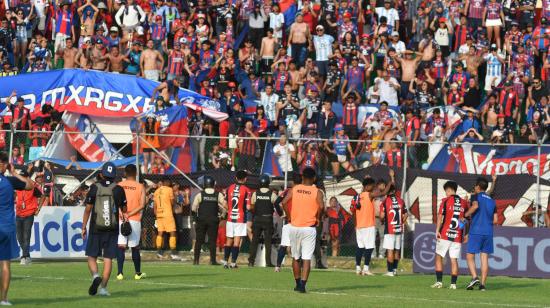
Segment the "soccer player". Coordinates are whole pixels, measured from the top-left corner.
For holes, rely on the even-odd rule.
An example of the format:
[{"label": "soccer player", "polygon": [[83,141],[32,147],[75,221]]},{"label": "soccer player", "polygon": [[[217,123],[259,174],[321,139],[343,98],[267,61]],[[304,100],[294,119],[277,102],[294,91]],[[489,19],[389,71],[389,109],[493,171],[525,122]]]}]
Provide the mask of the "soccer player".
[{"label": "soccer player", "polygon": [[[376,181],[370,177],[366,177],[363,181],[363,191],[352,200],[351,211],[355,218],[357,247],[356,252],[356,274],[359,275],[373,276],[369,269],[369,266],[373,250],[375,249],[376,233],[375,212],[373,199],[384,195],[388,192],[390,185],[386,185],[383,191],[378,190],[374,191]],[[365,261],[364,266],[361,270],[361,260],[364,255]]]},{"label": "soccer player", "polygon": [[385,227],[385,231],[383,247],[387,252],[387,273],[384,275],[392,277],[397,275],[397,269],[400,257],[400,253],[403,229],[407,219],[407,210],[402,199],[396,195],[396,191],[394,181],[392,176],[392,183],[388,185],[389,187],[387,196],[380,208],[380,218],[384,223]]},{"label": "soccer player", "polygon": [[124,189],[127,201],[127,213],[120,215],[120,225],[124,221],[129,221],[132,230],[129,236],[124,236],[119,233],[118,242],[117,264],[118,268],[117,280],[124,280],[123,269],[125,258],[125,251],[128,246],[131,249],[135,272],[134,279],[139,280],[146,277],[146,274],[141,272],[140,240],[141,232],[141,219],[142,211],[145,205],[145,190],[144,185],[140,183],[136,180],[137,168],[135,165],[131,164],[125,167],[125,175],[126,179],[118,184],[120,186]]},{"label": "soccer player", "polygon": [[[467,249],[467,259],[468,267],[472,276],[472,280],[467,286],[467,290],[472,290],[477,285],[479,285],[479,290],[484,292],[489,269],[488,264],[489,254],[493,254],[493,224],[497,222],[496,206],[495,202],[486,192],[488,185],[488,181],[483,178],[478,178],[474,188],[474,195],[470,198],[471,206],[464,216],[466,218],[471,217],[470,229],[469,231]],[[481,265],[481,282],[478,277],[475,262],[475,255],[480,253]]]},{"label": "soccer player", "polygon": [[443,187],[447,196],[441,202],[438,212],[437,219],[436,236],[437,240],[435,262],[436,283],[430,287],[439,289],[443,287],[442,279],[443,275],[443,259],[448,253],[451,260],[451,283],[449,289],[456,289],[456,285],[458,274],[458,259],[460,255],[463,237],[464,225],[462,221],[464,219],[464,215],[468,208],[468,202],[457,195],[457,190],[458,186],[456,182],[452,181],[447,181]]},{"label": "soccer player", "polygon": [[[224,248],[224,268],[236,268],[238,267],[236,263],[242,238],[247,236],[246,215],[246,211],[249,210],[249,204],[252,191],[245,185],[247,178],[247,172],[243,170],[239,170],[236,175],[236,179],[237,183],[230,185],[227,190],[228,216],[226,226],[226,244]],[[229,257],[231,254],[231,264],[229,264]]]},{"label": "soccer player", "polygon": [[[291,227],[289,231],[292,256],[293,256],[293,272],[296,284],[294,290],[302,293],[306,293],[306,285],[309,276],[311,265],[311,259],[315,250],[316,234],[316,225],[320,222],[324,204],[324,200],[323,193],[314,185],[316,178],[316,173],[314,169],[308,167],[303,170],[302,175],[302,184],[296,185],[289,192],[282,202],[285,213],[290,220]],[[291,209],[288,208],[290,199],[293,204]]]},{"label": "soccer player", "polygon": [[163,258],[163,252],[162,250],[164,242],[164,233],[169,232],[169,247],[171,251],[171,255],[170,256],[172,260],[182,260],[177,254],[176,247],[176,226],[172,208],[175,200],[174,194],[172,189],[170,186],[171,182],[165,178],[162,182],[160,187],[154,192],[154,211],[156,218],[158,233],[156,239],[156,246],[158,250],[156,257]]},{"label": "soccer player", "polygon": [[[19,257],[19,248],[17,243],[16,234],[15,207],[14,208],[15,194],[14,190],[32,190],[34,186],[31,180],[16,173],[14,166],[9,163],[9,155],[5,152],[0,152],[0,267],[1,274],[0,289],[0,305],[11,305],[7,297],[10,282],[11,274],[10,264],[12,259]],[[4,176],[5,172],[9,169],[11,176]]]},{"label": "soccer player", "polygon": [[[119,231],[119,212],[126,213],[126,207],[127,199],[123,188],[115,183],[116,173],[116,168],[113,163],[108,162],[103,165],[99,182],[91,186],[85,200],[86,207],[84,212],[82,226],[82,238],[87,241],[85,254],[88,258],[88,266],[93,278],[92,283],[88,291],[89,295],[94,295],[98,294],[98,287],[100,296],[108,296],[110,295],[106,288],[111,274],[112,266],[112,259],[116,258],[117,252],[117,242]],[[98,271],[97,258],[102,255],[104,259],[104,265],[102,277],[99,276]],[[88,221],[90,221],[90,232],[87,232]]]}]

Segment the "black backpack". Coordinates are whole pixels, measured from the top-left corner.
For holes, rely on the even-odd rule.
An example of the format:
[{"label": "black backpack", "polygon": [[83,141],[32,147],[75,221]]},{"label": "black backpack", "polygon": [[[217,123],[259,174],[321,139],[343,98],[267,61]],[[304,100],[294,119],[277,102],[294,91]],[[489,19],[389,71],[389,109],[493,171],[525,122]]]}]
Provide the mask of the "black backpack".
[{"label": "black backpack", "polygon": [[113,188],[117,184],[113,183],[106,187],[100,184],[96,185],[97,189],[94,207],[93,212],[95,220],[95,231],[118,231],[117,209],[114,201],[113,192]]}]

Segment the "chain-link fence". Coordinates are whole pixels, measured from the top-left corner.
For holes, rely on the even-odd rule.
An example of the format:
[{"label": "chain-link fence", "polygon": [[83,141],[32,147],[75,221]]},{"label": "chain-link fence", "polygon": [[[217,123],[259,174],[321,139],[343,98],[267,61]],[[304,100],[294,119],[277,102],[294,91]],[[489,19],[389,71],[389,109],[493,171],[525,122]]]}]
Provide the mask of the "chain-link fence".
[{"label": "chain-link fence", "polygon": [[[388,179],[388,169],[395,170],[398,195],[404,199],[409,215],[407,230],[413,230],[415,223],[435,223],[439,202],[444,197],[443,184],[446,180],[455,180],[459,185],[459,194],[467,199],[479,174],[494,182],[492,175],[506,175],[497,178],[493,195],[497,202],[500,225],[539,227],[544,226],[547,215],[550,184],[547,180],[550,174],[550,146],[536,145],[428,142],[407,142],[395,136],[385,136],[381,138],[363,137],[351,141],[343,134],[336,134],[332,139],[320,139],[313,130],[298,138],[287,138],[285,132],[276,131],[259,135],[247,133],[223,137],[211,136],[190,136],[115,132],[107,133],[60,130],[53,132],[44,129],[23,131],[10,129],[1,131],[0,146],[10,153],[10,161],[18,166],[32,161],[33,168],[41,172],[46,168],[52,171],[55,179],[51,205],[82,205],[88,186],[95,180],[94,175],[106,161],[112,160],[120,166],[130,163],[138,164],[141,180],[145,181],[147,188],[147,204],[142,215],[142,247],[148,249],[155,248],[156,229],[152,196],[160,180],[170,179],[175,192],[175,217],[178,233],[178,249],[192,250],[195,234],[189,203],[201,189],[202,176],[209,174],[217,180],[217,189],[223,192],[234,180],[234,170],[247,170],[250,175],[248,185],[253,189],[257,189],[257,177],[264,172],[273,176],[272,189],[279,192],[292,185],[292,177],[306,167],[316,168],[318,176],[318,184],[326,193],[326,213],[319,227],[319,246],[328,256],[352,256],[355,250],[354,218],[350,210],[351,199],[362,190],[361,181],[367,175],[379,181]],[[384,251],[378,248],[385,226],[377,219],[377,255],[382,256]],[[275,215],[274,243],[280,242],[281,218]],[[218,247],[223,247],[224,225],[222,221],[218,239]],[[405,236],[405,256],[410,248],[411,235]],[[91,157],[102,158],[95,164],[81,163]],[[160,146],[164,139],[175,140],[170,147]],[[249,244],[248,240],[242,246],[242,251],[247,251]],[[377,217],[379,200],[374,201]],[[252,236],[250,227],[248,238]],[[42,160],[50,162],[43,165]]]}]

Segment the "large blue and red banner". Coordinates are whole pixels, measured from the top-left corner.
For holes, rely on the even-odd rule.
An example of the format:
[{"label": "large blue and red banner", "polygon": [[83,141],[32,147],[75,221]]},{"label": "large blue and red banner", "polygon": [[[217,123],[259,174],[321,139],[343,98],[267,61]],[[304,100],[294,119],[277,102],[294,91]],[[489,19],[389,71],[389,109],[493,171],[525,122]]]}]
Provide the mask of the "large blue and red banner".
[{"label": "large blue and red banner", "polygon": [[[46,104],[50,104],[60,111],[68,111],[82,114],[109,117],[132,117],[154,109],[154,101],[150,101],[154,88],[160,83],[129,75],[108,73],[96,71],[86,71],[78,69],[60,70],[13,76],[0,79],[0,111],[3,113],[7,112],[5,101],[15,89],[18,96],[23,98],[27,107],[32,111]],[[178,95],[181,102],[187,107],[195,109],[200,105],[203,109],[204,114],[218,121],[223,121],[228,115],[219,111],[219,102],[185,89],[180,89]]]},{"label": "large blue and red banner", "polygon": [[[499,175],[526,174],[535,175],[537,171],[538,155],[537,146],[495,145],[496,146],[467,144],[458,145],[446,144],[434,159],[428,169],[434,171],[442,171],[469,174],[490,175],[495,174]],[[550,147],[541,147],[540,164],[541,165],[540,172],[541,177],[545,179],[550,179]]]},{"label": "large blue and red banner", "polygon": [[119,159],[123,158],[122,156],[117,154],[115,148],[107,140],[101,132],[90,119],[87,115],[83,115],[75,113],[66,112],[62,118],[65,131],[68,132],[67,138],[76,151],[78,151],[88,162],[96,162],[107,161],[113,159]]}]

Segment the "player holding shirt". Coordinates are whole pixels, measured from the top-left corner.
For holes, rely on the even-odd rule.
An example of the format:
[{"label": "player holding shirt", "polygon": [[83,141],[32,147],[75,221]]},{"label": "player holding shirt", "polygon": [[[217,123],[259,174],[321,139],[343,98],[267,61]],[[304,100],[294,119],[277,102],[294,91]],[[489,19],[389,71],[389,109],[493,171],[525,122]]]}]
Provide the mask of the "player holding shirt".
[{"label": "player holding shirt", "polygon": [[435,260],[436,278],[436,283],[431,286],[433,288],[443,288],[442,280],[443,274],[443,259],[448,252],[451,262],[451,284],[449,289],[456,289],[456,283],[458,275],[458,259],[460,256],[462,240],[463,240],[464,225],[462,221],[464,219],[464,215],[468,208],[468,202],[460,197],[456,194],[458,186],[456,182],[452,181],[447,181],[443,187],[447,196],[441,202],[438,212],[436,234],[437,239]]},{"label": "player holding shirt", "polygon": [[[237,183],[230,185],[227,190],[228,216],[226,226],[226,244],[224,248],[224,268],[236,268],[238,267],[236,263],[238,256],[242,237],[246,237],[247,233],[246,218],[246,211],[249,210],[249,203],[252,192],[248,187],[244,185],[247,179],[247,172],[243,170],[239,170],[236,175]],[[231,265],[228,264],[229,258],[231,254]]]},{"label": "player holding shirt", "polygon": [[[374,191],[376,181],[370,177],[366,177],[363,181],[363,191],[352,200],[351,211],[355,219],[357,247],[356,252],[356,274],[370,276],[374,275],[369,271],[369,266],[372,253],[375,247],[376,233],[375,210],[373,200],[385,195],[388,192],[390,185],[386,185],[386,188],[382,191]],[[365,261],[363,269],[361,271],[361,260],[364,255]],[[390,171],[393,178],[393,170],[390,169]]]},{"label": "player holding shirt", "polygon": [[[492,254],[494,249],[493,244],[493,224],[497,222],[496,204],[486,191],[488,187],[488,181],[483,178],[478,178],[474,190],[475,194],[471,198],[471,208],[464,214],[465,218],[471,217],[470,229],[467,250],[467,259],[468,267],[472,276],[472,281],[467,285],[467,290],[473,290],[474,286],[479,285],[479,290],[483,291],[487,290],[485,286],[489,270],[488,263],[489,254]],[[475,262],[475,254],[480,254],[481,264],[481,282],[478,278]]]},{"label": "player holding shirt", "polygon": [[380,207],[380,218],[384,223],[385,227],[385,231],[383,247],[387,252],[387,268],[388,272],[384,275],[392,277],[397,275],[397,269],[400,257],[401,241],[404,225],[408,217],[407,210],[402,199],[396,195],[393,173],[391,173],[392,179],[392,183],[387,186],[389,186],[388,195]]}]

